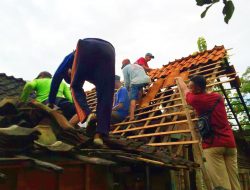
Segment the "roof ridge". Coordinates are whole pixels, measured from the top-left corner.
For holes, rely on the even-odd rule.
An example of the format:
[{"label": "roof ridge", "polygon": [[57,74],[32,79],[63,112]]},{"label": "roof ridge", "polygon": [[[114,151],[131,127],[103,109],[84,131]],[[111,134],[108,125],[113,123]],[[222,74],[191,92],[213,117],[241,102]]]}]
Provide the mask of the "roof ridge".
[{"label": "roof ridge", "polygon": [[204,55],[206,53],[210,53],[214,51],[215,50],[220,50],[224,49],[226,50],[224,46],[225,45],[215,45],[214,48],[210,49],[211,50],[206,50],[202,52],[195,52],[197,53],[193,55],[191,54],[185,57],[179,58],[181,59],[176,59],[173,61],[169,61],[169,63],[162,66],[164,67],[169,66],[167,65],[173,64],[177,62],[180,62],[186,59],[192,58],[196,58],[196,57]]}]

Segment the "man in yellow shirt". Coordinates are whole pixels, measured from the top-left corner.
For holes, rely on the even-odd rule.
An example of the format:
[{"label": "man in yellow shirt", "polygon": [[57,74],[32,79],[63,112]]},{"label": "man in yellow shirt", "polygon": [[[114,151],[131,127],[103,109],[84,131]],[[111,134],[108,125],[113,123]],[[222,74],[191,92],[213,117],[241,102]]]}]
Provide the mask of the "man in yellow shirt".
[{"label": "man in yellow shirt", "polygon": [[[48,103],[48,97],[49,95],[52,78],[52,76],[49,72],[45,71],[39,74],[37,78],[32,81],[26,83],[23,90],[21,97],[20,96],[21,101],[22,101],[26,102],[30,96],[30,94],[34,91],[35,91],[36,97],[36,101],[46,104]],[[76,112],[75,113],[75,108],[73,103],[71,93],[69,88],[63,81],[60,85],[56,98],[56,102],[55,103],[63,112],[63,113],[67,119],[71,119],[71,118]]]}]

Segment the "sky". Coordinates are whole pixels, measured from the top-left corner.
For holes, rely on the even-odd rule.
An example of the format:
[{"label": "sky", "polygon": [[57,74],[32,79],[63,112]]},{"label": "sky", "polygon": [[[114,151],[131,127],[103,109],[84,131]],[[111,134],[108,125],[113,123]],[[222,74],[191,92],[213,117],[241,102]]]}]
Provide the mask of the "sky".
[{"label": "sky", "polygon": [[[231,56],[229,61],[234,64],[237,72],[241,75],[250,64],[249,58],[250,34],[249,20],[250,16],[250,1],[246,0],[238,1],[234,0],[235,12],[229,24],[224,23],[222,12],[223,4],[222,2],[215,4],[208,12],[205,18],[201,20],[200,15],[205,8],[196,6],[195,0],[182,1],[168,0],[99,0],[22,0],[0,0],[0,73],[5,73],[26,80],[31,80],[35,78],[40,71],[48,71],[53,74],[66,55],[75,49],[78,39],[89,38],[87,37],[101,38],[112,43],[116,50],[116,73],[122,77],[121,67],[121,63],[124,58],[128,58],[134,63],[138,58],[144,56],[148,51],[156,57],[148,63],[151,68],[159,68],[171,61],[187,56],[198,50],[197,43],[198,37],[203,36],[207,40],[208,49],[212,49],[216,45],[223,45],[228,49]],[[83,88],[87,90],[93,87],[87,83]]]}]

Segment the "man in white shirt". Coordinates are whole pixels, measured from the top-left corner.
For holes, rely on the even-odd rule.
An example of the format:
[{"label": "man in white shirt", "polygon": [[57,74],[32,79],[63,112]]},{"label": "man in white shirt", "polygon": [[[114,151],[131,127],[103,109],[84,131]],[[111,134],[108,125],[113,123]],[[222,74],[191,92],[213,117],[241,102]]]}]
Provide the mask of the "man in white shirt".
[{"label": "man in white shirt", "polygon": [[129,59],[125,59],[122,63],[122,69],[124,77],[124,82],[125,86],[129,92],[130,98],[130,121],[134,120],[134,113],[136,105],[136,101],[139,100],[142,94],[143,87],[144,87],[150,83],[150,78],[146,73],[143,67],[137,64],[131,64]]}]

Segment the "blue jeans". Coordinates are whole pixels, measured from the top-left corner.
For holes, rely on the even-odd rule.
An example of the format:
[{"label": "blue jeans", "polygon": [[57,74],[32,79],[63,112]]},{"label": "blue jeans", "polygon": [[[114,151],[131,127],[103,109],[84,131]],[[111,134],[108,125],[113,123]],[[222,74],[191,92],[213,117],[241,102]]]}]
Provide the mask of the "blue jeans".
[{"label": "blue jeans", "polygon": [[148,84],[146,83],[142,83],[144,84],[133,84],[131,85],[130,94],[130,100],[138,100],[139,98],[139,93],[143,88],[144,87]]}]

